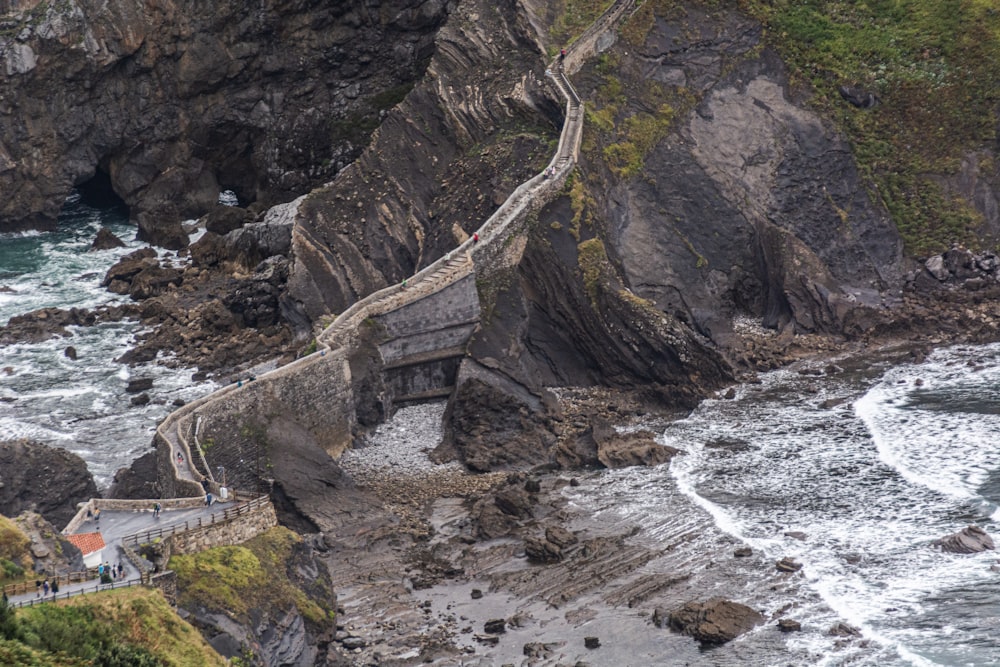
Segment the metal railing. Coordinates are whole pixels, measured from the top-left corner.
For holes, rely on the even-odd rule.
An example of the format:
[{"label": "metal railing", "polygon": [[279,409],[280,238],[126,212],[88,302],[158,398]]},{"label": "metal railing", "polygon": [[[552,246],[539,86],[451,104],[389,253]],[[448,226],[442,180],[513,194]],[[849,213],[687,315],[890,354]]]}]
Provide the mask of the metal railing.
[{"label": "metal railing", "polygon": [[49,594],[18,601],[9,600],[7,605],[14,608],[29,607],[45,603],[48,603],[81,595],[123,588],[129,588],[133,586],[143,585],[143,581],[138,578],[134,578],[123,581],[112,582],[106,584],[100,583],[63,592]]},{"label": "metal railing", "polygon": [[269,504],[271,500],[266,496],[262,496],[220,512],[212,514],[207,517],[201,517],[174,524],[127,535],[122,537],[122,544],[126,549],[133,548],[181,533],[193,531],[203,528],[232,521],[239,517],[253,512]]}]

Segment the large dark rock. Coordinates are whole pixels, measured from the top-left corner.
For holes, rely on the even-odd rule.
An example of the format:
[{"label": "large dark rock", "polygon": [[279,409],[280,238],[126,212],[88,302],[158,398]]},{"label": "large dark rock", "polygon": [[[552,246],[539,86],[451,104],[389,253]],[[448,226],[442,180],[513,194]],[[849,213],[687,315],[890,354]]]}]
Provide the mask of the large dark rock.
[{"label": "large dark rock", "polygon": [[655,434],[645,430],[620,433],[606,420],[595,420],[593,427],[593,437],[597,445],[598,458],[603,465],[612,469],[639,465],[654,466],[667,462],[680,451],[675,448],[659,444],[655,439]]},{"label": "large dark rock", "polygon": [[[157,265],[156,251],[147,247],[135,251],[124,256],[106,272],[102,285],[109,286],[116,282],[131,283],[132,278],[142,270]],[[120,293],[127,293],[127,288],[126,290]]]},{"label": "large dark rock", "polygon": [[103,181],[126,203],[141,240],[175,250],[188,245],[180,221],[217,209],[220,190],[232,189],[242,202],[284,202],[330,179],[356,156],[384,111],[400,100],[428,63],[435,33],[450,5],[436,0],[390,0],[374,12],[359,0],[331,4],[315,0],[265,5],[248,15],[244,4],[230,0],[137,5],[114,0],[81,10],[71,5],[49,5],[45,11],[5,13],[10,26],[1,40],[7,69],[0,83],[0,99],[21,113],[0,113],[0,135],[5,138],[0,160],[0,231],[53,224],[72,187],[90,180]]},{"label": "large dark rock", "polygon": [[161,498],[161,493],[158,477],[156,451],[151,451],[139,457],[127,468],[120,469],[115,473],[113,481],[106,494],[107,498],[126,499],[144,499]]},{"label": "large dark rock", "polygon": [[206,230],[220,236],[224,236],[228,233],[239,228],[253,220],[253,214],[245,209],[234,206],[227,206],[219,205],[205,216],[205,226]]},{"label": "large dark rock", "polygon": [[764,618],[760,613],[745,605],[727,600],[717,598],[702,602],[690,602],[670,614],[669,623],[671,628],[684,634],[691,636],[703,644],[709,645],[725,643],[764,622]]},{"label": "large dark rock", "polygon": [[98,232],[92,244],[90,249],[94,251],[121,247],[125,247],[125,243],[106,227],[102,227]]},{"label": "large dark rock", "polygon": [[979,526],[971,525],[953,534],[936,540],[932,543],[946,552],[964,554],[976,553],[995,549],[994,540]]},{"label": "large dark rock", "polygon": [[25,511],[33,511],[40,514],[48,521],[61,529],[75,514],[79,503],[98,496],[97,487],[83,460],[66,450],[27,440],[0,441],[0,513],[11,518]]},{"label": "large dark rock", "polygon": [[157,296],[171,288],[175,288],[183,283],[183,275],[181,270],[154,265],[144,268],[132,278],[129,293],[130,297],[136,300],[141,300]]}]

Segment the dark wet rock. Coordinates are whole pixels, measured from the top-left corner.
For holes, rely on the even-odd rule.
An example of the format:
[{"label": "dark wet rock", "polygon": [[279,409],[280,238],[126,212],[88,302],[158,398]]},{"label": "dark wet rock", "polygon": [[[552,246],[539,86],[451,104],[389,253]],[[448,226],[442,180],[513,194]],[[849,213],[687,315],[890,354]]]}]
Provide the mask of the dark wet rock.
[{"label": "dark wet rock", "polygon": [[216,266],[226,258],[226,250],[222,239],[219,235],[209,231],[204,234],[196,241],[189,246],[190,255],[193,266],[204,268]]},{"label": "dark wet rock", "polygon": [[829,629],[827,633],[829,636],[842,637],[858,637],[862,636],[860,629],[843,622],[837,622]]},{"label": "dark wet rock", "polygon": [[150,403],[150,396],[145,392],[133,397],[130,402],[132,406],[136,406],[139,407],[144,406]]},{"label": "dark wet rock", "polygon": [[790,619],[784,618],[777,621],[777,626],[781,632],[789,632],[800,631],[802,626],[800,622]]},{"label": "dark wet rock", "polygon": [[102,227],[98,232],[90,248],[93,251],[103,250],[121,247],[125,247],[125,243],[106,227]]},{"label": "dark wet rock", "polygon": [[588,636],[584,638],[584,644],[585,648],[590,649],[595,649],[599,648],[601,644],[599,638],[594,636]]},{"label": "dark wet rock", "polygon": [[73,346],[67,346],[64,350],[64,356],[74,361],[78,359],[78,354],[76,348]]},{"label": "dark wet rock", "polygon": [[146,499],[162,497],[158,479],[156,451],[150,451],[136,459],[128,468],[121,468],[115,473],[113,481],[106,494],[107,498],[126,499]]},{"label": "dark wet rock", "polygon": [[527,657],[539,660],[548,658],[552,656],[553,652],[562,646],[562,642],[552,642],[548,643],[538,642],[531,642],[526,644],[522,648],[522,653]]},{"label": "dark wet rock", "polygon": [[995,549],[994,540],[979,526],[971,525],[954,534],[934,541],[933,544],[946,552],[962,554],[976,553]]},{"label": "dark wet rock", "polygon": [[254,217],[253,213],[243,208],[232,206],[219,205],[207,214],[204,219],[206,230],[220,236],[224,236],[228,233],[237,229],[248,223],[253,221]]},{"label": "dark wet rock", "polygon": [[515,487],[507,487],[496,494],[494,501],[496,505],[504,514],[521,519],[532,516],[532,507],[534,503],[531,497],[523,489]]},{"label": "dark wet rock", "polygon": [[484,632],[491,634],[501,634],[506,632],[506,619],[490,619],[485,622],[484,627]]},{"label": "dark wet rock", "polygon": [[786,557],[776,562],[776,566],[779,571],[791,573],[801,570],[802,565],[790,557]]},{"label": "dark wet rock", "polygon": [[578,538],[569,531],[559,526],[551,526],[546,528],[545,537],[547,541],[563,549],[578,543]]},{"label": "dark wet rock", "polygon": [[875,94],[858,87],[851,87],[842,85],[837,89],[841,97],[854,106],[858,108],[867,109],[872,108],[878,104],[878,99]]},{"label": "dark wet rock", "polygon": [[471,599],[481,599],[483,596],[483,592],[479,589],[472,589],[470,595]]},{"label": "dark wet rock", "polygon": [[831,409],[841,405],[851,400],[847,397],[840,397],[838,398],[833,398],[827,399],[823,401],[818,406],[823,409]]},{"label": "dark wet rock", "polygon": [[731,400],[736,397],[736,392],[735,388],[731,387],[726,390],[726,391],[723,395],[723,399]]},{"label": "dark wet rock", "polygon": [[0,468],[3,484],[0,488],[0,513],[11,518],[26,510],[39,513],[48,521],[61,529],[72,519],[76,512],[78,503],[86,501],[98,495],[96,485],[83,460],[65,449],[52,447],[28,440],[0,441]]},{"label": "dark wet rock", "polygon": [[345,649],[351,650],[359,648],[363,648],[367,645],[365,640],[363,638],[355,636],[346,636],[341,642]]},{"label": "dark wet rock", "polygon": [[126,386],[125,391],[128,393],[139,393],[147,391],[153,387],[154,381],[152,378],[136,378],[130,380]]},{"label": "dark wet rock", "polygon": [[690,602],[670,614],[669,621],[671,628],[684,634],[691,636],[703,644],[709,645],[725,643],[746,632],[765,621],[762,615],[746,605],[719,598],[715,598],[704,602]]},{"label": "dark wet rock", "polygon": [[527,492],[532,493],[539,493],[541,490],[541,488],[539,480],[534,478],[529,478],[525,483],[524,487]]},{"label": "dark wet rock", "polygon": [[653,624],[657,627],[661,628],[669,625],[669,612],[665,609],[661,607],[654,608],[651,618]]},{"label": "dark wet rock", "polygon": [[679,450],[656,442],[654,433],[645,430],[626,433],[619,433],[610,422],[599,420],[593,424],[593,437],[597,445],[598,458],[603,465],[613,469],[640,465],[655,466],[669,461]]},{"label": "dark wet rock", "polygon": [[751,547],[744,546],[736,548],[733,553],[734,557],[739,558],[743,558],[752,556],[753,552]]},{"label": "dark wet rock", "polygon": [[133,277],[130,284],[129,293],[130,297],[135,300],[142,300],[161,295],[170,289],[180,286],[183,281],[183,273],[178,269],[152,265],[144,268]]},{"label": "dark wet rock", "polygon": [[109,286],[116,281],[127,285],[131,283],[132,278],[144,269],[157,265],[157,252],[151,248],[145,247],[130,253],[124,256],[106,272],[102,285]]},{"label": "dark wet rock", "polygon": [[563,559],[562,549],[557,545],[547,540],[534,537],[525,537],[525,552],[527,556],[532,562],[541,563],[552,563],[557,562]]},{"label": "dark wet rock", "polygon": [[801,531],[787,531],[782,534],[786,537],[801,541],[806,541],[807,538],[807,534]]}]

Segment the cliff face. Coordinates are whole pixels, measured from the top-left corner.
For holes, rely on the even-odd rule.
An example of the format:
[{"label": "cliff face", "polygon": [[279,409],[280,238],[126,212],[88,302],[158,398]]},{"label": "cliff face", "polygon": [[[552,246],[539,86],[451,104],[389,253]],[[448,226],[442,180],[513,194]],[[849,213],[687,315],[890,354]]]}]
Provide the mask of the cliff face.
[{"label": "cliff face", "polygon": [[447,13],[443,0],[403,0],[381,3],[266,2],[250,8],[240,2],[90,2],[46,3],[30,0],[0,4],[0,61],[6,72],[0,83],[0,190],[7,195],[0,204],[0,231],[52,224],[70,188],[102,175],[126,203],[147,240],[176,249],[187,244],[178,221],[204,214],[217,200],[220,190],[233,189],[241,202],[265,205],[289,199],[327,180],[355,156],[384,111],[404,96],[430,57],[435,30]]},{"label": "cliff face", "polygon": [[437,35],[434,55],[424,77],[401,104],[389,112],[362,156],[327,186],[309,194],[296,210],[292,238],[293,265],[285,300],[286,311],[302,313],[310,322],[329,312],[340,312],[360,297],[403,278],[445,254],[468,237],[521,181],[542,170],[551,155],[561,122],[561,106],[543,78],[544,65],[527,15],[517,2],[492,4],[474,0],[460,3]]}]

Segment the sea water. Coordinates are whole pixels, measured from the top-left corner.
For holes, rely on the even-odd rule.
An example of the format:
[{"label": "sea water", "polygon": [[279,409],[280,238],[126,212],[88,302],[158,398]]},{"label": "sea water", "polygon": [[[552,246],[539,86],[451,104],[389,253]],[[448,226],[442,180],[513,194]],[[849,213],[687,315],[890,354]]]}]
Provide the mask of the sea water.
[{"label": "sea water", "polygon": [[[131,367],[115,362],[130,346],[141,327],[134,319],[86,327],[70,327],[68,337],[59,336],[36,344],[26,342],[0,347],[0,440],[27,438],[72,451],[83,458],[100,488],[109,485],[116,471],[151,449],[155,425],[171,410],[176,399],[186,401],[211,391],[213,383],[191,381],[192,369],[171,369],[152,363]],[[135,240],[135,229],[119,209],[93,209],[75,195],[67,201],[55,231],[0,234],[0,323],[6,324],[10,317],[46,307],[87,308],[127,301],[129,297],[112,294],[100,285],[105,273],[123,255],[145,245]],[[149,405],[133,407],[125,388],[130,378],[147,377],[154,379]],[[127,243],[125,248],[91,251],[90,245],[101,227],[106,227]],[[72,361],[64,352],[69,345],[76,349],[77,359]]]},{"label": "sea water", "polygon": [[[1000,665],[1000,576],[996,551],[967,555],[942,553],[932,542],[974,523],[999,538],[1000,468],[997,434],[1000,429],[1000,346],[956,346],[936,351],[922,364],[878,362],[848,371],[817,365],[816,375],[797,367],[762,375],[761,383],[741,386],[733,400],[707,400],[687,418],[668,426],[660,441],[685,451],[663,471],[714,526],[773,561],[790,556],[802,564],[800,592],[754,600],[773,611],[789,605],[789,615],[803,622],[803,632],[786,635],[784,653],[750,652],[750,662],[758,664]],[[845,641],[828,633],[837,621],[859,628],[865,640]],[[717,664],[710,652],[692,664]],[[644,504],[656,507],[656,499],[644,498]],[[773,633],[773,628],[763,627],[754,632]]]}]

